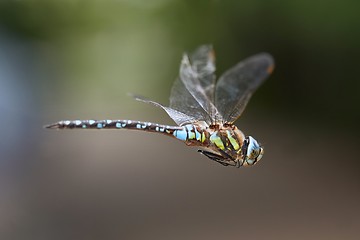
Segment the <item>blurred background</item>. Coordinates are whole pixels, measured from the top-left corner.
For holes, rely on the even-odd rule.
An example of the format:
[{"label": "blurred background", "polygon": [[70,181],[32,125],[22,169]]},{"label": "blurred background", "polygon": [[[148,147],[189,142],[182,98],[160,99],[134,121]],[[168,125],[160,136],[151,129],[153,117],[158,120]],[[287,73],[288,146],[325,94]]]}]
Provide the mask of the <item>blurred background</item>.
[{"label": "blurred background", "polygon": [[[68,0],[60,1],[38,0],[1,0],[0,8],[0,239],[269,239],[358,239],[360,232],[360,168],[359,157],[360,83],[359,79],[360,31],[360,1],[328,1],[244,0],[240,1],[140,0]],[[255,94],[242,117],[235,124],[248,135],[252,135],[265,146],[265,156],[255,167],[242,169],[224,167],[209,160],[181,142],[159,135],[133,131],[84,131],[80,130],[54,131],[43,129],[43,125],[65,119],[131,119],[173,124],[170,118],[159,109],[134,101],[126,93],[137,93],[167,104],[171,86],[177,75],[182,53],[205,43],[212,43],[217,53],[217,76],[244,58],[262,51],[270,52],[276,60],[275,72]]]}]

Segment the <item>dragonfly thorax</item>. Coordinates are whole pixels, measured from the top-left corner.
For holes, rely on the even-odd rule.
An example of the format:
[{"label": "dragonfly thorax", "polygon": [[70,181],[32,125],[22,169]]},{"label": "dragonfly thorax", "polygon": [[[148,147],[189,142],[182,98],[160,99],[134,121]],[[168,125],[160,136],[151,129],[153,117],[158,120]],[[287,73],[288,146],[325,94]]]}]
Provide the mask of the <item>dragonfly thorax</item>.
[{"label": "dragonfly thorax", "polygon": [[237,153],[241,151],[241,148],[245,139],[245,137],[243,133],[234,125],[228,125],[216,124],[218,125],[213,125],[209,127],[209,142],[217,148],[228,153],[236,152]]},{"label": "dragonfly thorax", "polygon": [[[196,122],[198,123],[184,125],[183,128],[184,128],[183,132],[186,133],[187,139],[183,138],[187,145],[198,146],[204,147],[212,151],[202,150],[198,150],[202,153],[210,158],[223,164],[223,165],[244,166],[249,166],[253,165],[260,160],[263,154],[263,150],[254,138],[250,136],[246,137],[234,124],[218,124],[209,126],[203,122]],[[177,135],[179,136],[182,131],[178,131]]]}]

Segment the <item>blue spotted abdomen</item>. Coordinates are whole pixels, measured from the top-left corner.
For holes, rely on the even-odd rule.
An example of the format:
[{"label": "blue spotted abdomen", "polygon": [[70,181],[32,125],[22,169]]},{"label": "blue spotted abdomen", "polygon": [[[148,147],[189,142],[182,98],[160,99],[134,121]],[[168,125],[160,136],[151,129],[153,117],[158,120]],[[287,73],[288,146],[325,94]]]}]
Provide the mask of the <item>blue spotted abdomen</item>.
[{"label": "blue spotted abdomen", "polygon": [[198,142],[198,144],[201,144],[205,142],[207,138],[207,133],[205,129],[200,126],[197,126],[193,124],[188,124],[183,126],[182,125],[181,129],[176,130],[173,132],[173,136],[178,139],[182,141],[184,141],[190,145],[192,143]]},{"label": "blue spotted abdomen", "polygon": [[46,126],[46,128],[63,129],[73,129],[77,128],[84,129],[124,129],[137,130],[151,132],[161,133],[173,136],[173,132],[177,130],[182,130],[182,127],[176,126],[171,126],[148,122],[135,121],[131,120],[65,120]]},{"label": "blue spotted abdomen", "polygon": [[183,126],[175,126],[163,125],[155,123],[137,121],[129,120],[65,120],[46,126],[46,128],[69,129],[123,129],[136,130],[159,133],[174,137],[184,142],[189,145],[202,145],[207,139],[209,135],[206,130],[207,126],[203,126],[200,123],[196,125],[192,124],[188,124]]}]

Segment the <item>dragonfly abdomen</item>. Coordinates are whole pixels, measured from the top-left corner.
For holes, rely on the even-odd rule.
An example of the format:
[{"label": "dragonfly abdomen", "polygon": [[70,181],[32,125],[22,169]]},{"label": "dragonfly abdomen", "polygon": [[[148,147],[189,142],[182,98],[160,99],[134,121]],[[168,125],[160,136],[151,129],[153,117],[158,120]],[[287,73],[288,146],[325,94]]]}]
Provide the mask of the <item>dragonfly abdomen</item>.
[{"label": "dragonfly abdomen", "polygon": [[190,144],[188,145],[193,145],[190,143],[198,142],[200,143],[196,145],[198,145],[205,142],[207,138],[207,135],[205,130],[199,127],[199,128],[193,124],[187,124],[183,126],[180,128],[182,129],[178,129],[173,132],[174,137],[178,139],[186,142]]},{"label": "dragonfly abdomen", "polygon": [[174,126],[163,125],[155,123],[138,121],[128,120],[64,120],[56,123],[45,126],[46,128],[55,129],[127,129],[144,131],[151,132],[163,133],[169,135],[173,135],[174,131],[182,130],[182,127]]}]

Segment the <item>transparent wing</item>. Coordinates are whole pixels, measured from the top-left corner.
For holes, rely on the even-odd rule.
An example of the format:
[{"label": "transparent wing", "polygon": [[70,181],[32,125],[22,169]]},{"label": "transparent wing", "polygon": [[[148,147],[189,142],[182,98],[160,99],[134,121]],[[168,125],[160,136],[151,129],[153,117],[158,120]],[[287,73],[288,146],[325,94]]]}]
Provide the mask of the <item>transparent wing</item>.
[{"label": "transparent wing", "polygon": [[175,81],[171,91],[170,100],[170,107],[196,119],[205,121],[210,124],[217,120],[221,120],[222,118],[219,113],[214,104],[214,95],[215,79],[215,58],[212,46],[208,45],[204,45],[195,50],[194,53],[189,58],[185,53],[180,66],[179,78]]},{"label": "transparent wing", "polygon": [[[174,81],[171,91],[170,98],[170,107],[175,110],[179,112],[181,112],[188,116],[189,116],[194,119],[205,121],[205,122],[209,123],[213,122],[211,117],[199,104],[195,99],[189,92],[185,87],[182,81],[179,78]],[[182,125],[187,122],[182,122],[178,125]]]},{"label": "transparent wing", "polygon": [[214,94],[216,78],[215,73],[214,75],[216,69],[215,64],[215,54],[212,45],[203,45],[198,48],[191,54],[190,58],[191,66],[193,70],[196,74],[200,85],[203,90],[206,97],[212,102],[214,102]]},{"label": "transparent wing", "polygon": [[153,101],[141,96],[131,94],[131,96],[135,98],[135,100],[151,104],[161,108],[166,111],[167,114],[179,125],[181,125],[187,123],[192,123],[197,121],[196,119],[176,110],[169,107],[164,106],[161,104],[157,102]]},{"label": "transparent wing", "polygon": [[242,61],[235,66],[224,73],[217,82],[215,93],[215,105],[222,115],[224,122],[233,123],[241,115],[250,99],[252,94],[263,81],[267,78],[274,68],[274,61],[271,55],[264,53],[260,53]]}]

